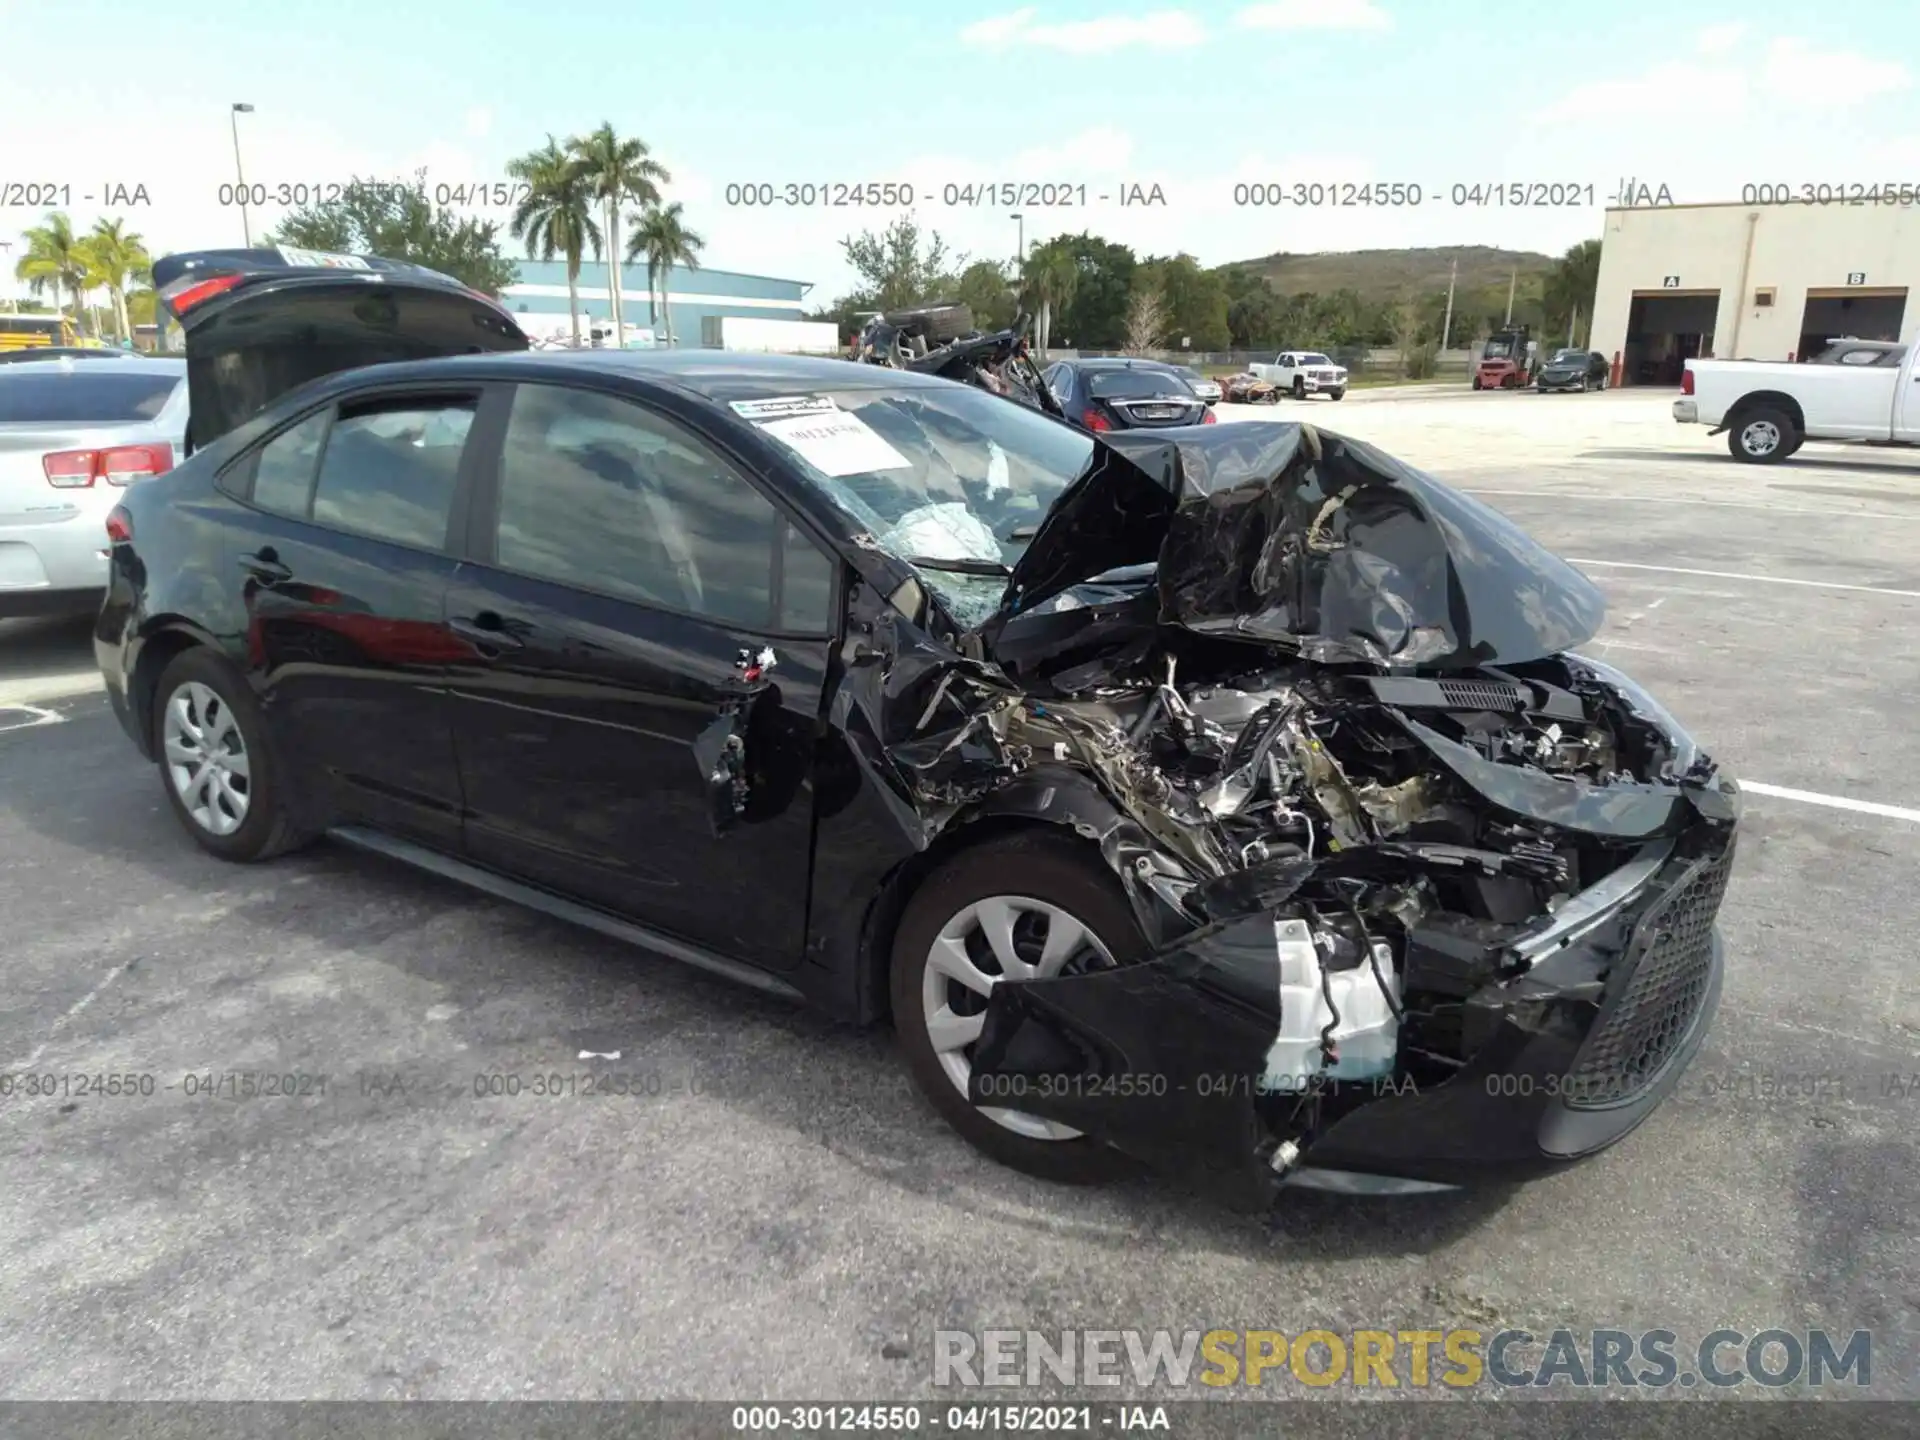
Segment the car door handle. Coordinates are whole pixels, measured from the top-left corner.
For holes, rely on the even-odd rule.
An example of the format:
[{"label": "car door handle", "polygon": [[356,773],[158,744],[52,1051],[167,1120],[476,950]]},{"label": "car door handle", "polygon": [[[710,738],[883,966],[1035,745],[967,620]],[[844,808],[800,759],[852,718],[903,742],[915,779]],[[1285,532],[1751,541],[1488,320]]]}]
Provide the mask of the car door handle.
[{"label": "car door handle", "polygon": [[449,620],[448,627],[453,633],[482,647],[501,650],[522,648],[524,642],[506,628],[506,624],[497,613],[483,612],[473,617],[457,617]]},{"label": "car door handle", "polygon": [[263,583],[270,585],[291,579],[293,574],[291,568],[279,561],[272,550],[264,550],[242,556],[239,561],[240,568]]}]

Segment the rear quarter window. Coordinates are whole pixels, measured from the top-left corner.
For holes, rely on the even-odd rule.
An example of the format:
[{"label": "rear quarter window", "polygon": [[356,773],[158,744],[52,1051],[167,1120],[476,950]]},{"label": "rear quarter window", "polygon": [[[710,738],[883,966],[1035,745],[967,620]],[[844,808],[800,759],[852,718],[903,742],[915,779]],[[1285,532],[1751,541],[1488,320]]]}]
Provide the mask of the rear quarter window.
[{"label": "rear quarter window", "polygon": [[157,417],[183,378],[176,374],[107,374],[82,369],[69,373],[28,374],[17,370],[0,370],[0,423],[60,423],[81,424],[147,421]]}]

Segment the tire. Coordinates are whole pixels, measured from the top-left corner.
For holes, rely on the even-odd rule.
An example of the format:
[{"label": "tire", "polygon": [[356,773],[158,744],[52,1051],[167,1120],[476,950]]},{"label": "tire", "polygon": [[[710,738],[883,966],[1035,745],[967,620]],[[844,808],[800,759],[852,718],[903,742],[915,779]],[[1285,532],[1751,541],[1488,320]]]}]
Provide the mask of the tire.
[{"label": "tire", "polygon": [[1483,385],[1480,378],[1477,374],[1472,378],[1471,387],[1474,391],[1478,391],[1482,389]]},{"label": "tire", "polygon": [[1297,400],[1304,400],[1306,395],[1305,385],[1303,377],[1296,376],[1292,383],[1292,395]]},{"label": "tire", "polygon": [[1728,430],[1729,450],[1733,458],[1744,463],[1766,464],[1777,463],[1793,452],[1797,428],[1786,413],[1774,407],[1760,407],[1743,412]]},{"label": "tire", "polygon": [[1346,392],[1345,387],[1337,387],[1328,391],[1331,400],[1336,402],[1342,400]]},{"label": "tire", "polygon": [[[928,1019],[933,1004],[944,1005],[951,1020],[956,1002],[965,1011],[980,1004],[959,981],[946,980],[928,964],[942,933],[956,929],[963,935],[962,961],[972,949],[991,968],[999,965],[968,917],[973,905],[1003,900],[1048,906],[1082,924],[1114,964],[1138,963],[1149,951],[1120,884],[1097,857],[1085,854],[1070,841],[1037,832],[987,842],[953,857],[926,879],[908,902],[896,932],[889,974],[893,1019],[905,1065],[921,1092],[962,1137],[988,1157],[1023,1173],[1063,1184],[1096,1184],[1137,1172],[1138,1166],[1128,1157],[1089,1136],[1027,1116],[975,1106],[965,1097],[966,1052],[937,1050]],[[990,983],[1020,983],[982,975]]]},{"label": "tire", "polygon": [[[263,716],[250,690],[231,665],[209,649],[194,648],[177,655],[164,670],[156,687],[153,717],[156,766],[175,817],[201,848],[221,859],[239,863],[260,862],[309,842],[313,837],[295,825],[267,738]],[[211,751],[221,757],[197,790],[192,780],[205,771],[188,757]],[[207,803],[190,805],[183,792]],[[206,738],[201,744],[191,740],[194,732]]]},{"label": "tire", "polygon": [[1512,389],[1517,387],[1517,377],[1510,375],[1503,378],[1500,385],[1501,389]]},{"label": "tire", "polygon": [[969,307],[959,304],[916,308],[893,312],[884,317],[888,323],[906,331],[924,336],[931,347],[944,344],[972,333],[975,328],[974,317]]}]

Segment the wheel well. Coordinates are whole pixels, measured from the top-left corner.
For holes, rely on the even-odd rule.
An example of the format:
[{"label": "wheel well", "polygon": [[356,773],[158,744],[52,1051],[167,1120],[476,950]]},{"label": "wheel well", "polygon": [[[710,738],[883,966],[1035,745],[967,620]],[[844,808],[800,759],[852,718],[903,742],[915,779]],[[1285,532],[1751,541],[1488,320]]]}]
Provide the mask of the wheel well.
[{"label": "wheel well", "polygon": [[926,849],[901,862],[883,881],[880,892],[869,906],[858,955],[860,1021],[879,1024],[890,1019],[889,972],[893,942],[908,902],[924,880],[950,859],[967,850],[1014,834],[1037,831],[1057,835],[1083,847],[1097,859],[1099,848],[1062,822],[1020,815],[987,815],[947,830]]},{"label": "wheel well", "polygon": [[177,656],[200,645],[200,641],[191,635],[177,630],[165,630],[147,637],[143,643],[130,680],[127,699],[150,757],[153,747],[154,699],[160,677]]},{"label": "wheel well", "polygon": [[1805,430],[1804,412],[1798,401],[1790,395],[1780,392],[1754,392],[1740,398],[1729,411],[1724,422],[1730,428],[1753,410],[1765,408],[1779,409],[1789,417],[1797,430]]}]

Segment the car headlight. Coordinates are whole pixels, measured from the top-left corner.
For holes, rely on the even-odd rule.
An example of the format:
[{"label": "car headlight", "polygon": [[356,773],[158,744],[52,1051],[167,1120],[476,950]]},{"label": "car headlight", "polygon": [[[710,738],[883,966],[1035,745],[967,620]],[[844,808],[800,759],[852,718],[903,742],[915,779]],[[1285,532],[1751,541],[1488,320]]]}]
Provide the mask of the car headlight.
[{"label": "car headlight", "polygon": [[1575,659],[1595,677],[1613,689],[1635,714],[1661,731],[1674,748],[1669,770],[1674,777],[1683,776],[1694,767],[1701,754],[1698,744],[1676,718],[1646,690],[1622,672],[1609,665],[1585,655],[1574,655]]}]

